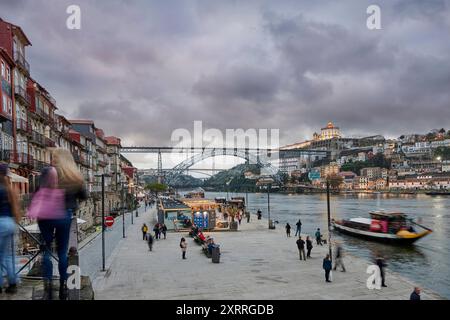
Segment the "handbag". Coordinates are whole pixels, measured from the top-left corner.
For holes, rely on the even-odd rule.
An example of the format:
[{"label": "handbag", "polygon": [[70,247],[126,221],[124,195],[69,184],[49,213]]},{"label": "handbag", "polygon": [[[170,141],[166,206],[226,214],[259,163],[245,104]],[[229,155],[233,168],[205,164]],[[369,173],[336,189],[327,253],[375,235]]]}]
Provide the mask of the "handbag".
[{"label": "handbag", "polygon": [[32,219],[43,220],[58,219],[62,219],[66,217],[65,202],[65,190],[56,188],[40,188],[35,194],[32,199],[29,207],[27,212],[27,216]]}]

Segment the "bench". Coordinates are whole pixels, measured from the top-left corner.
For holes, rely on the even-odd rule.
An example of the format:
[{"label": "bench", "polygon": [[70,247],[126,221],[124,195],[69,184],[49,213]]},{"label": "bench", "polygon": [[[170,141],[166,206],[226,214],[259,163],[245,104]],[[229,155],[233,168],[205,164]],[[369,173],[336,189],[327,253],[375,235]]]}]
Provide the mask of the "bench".
[{"label": "bench", "polygon": [[212,256],[209,252],[208,248],[207,248],[206,244],[203,244],[202,247],[202,251],[206,256],[208,258],[212,258]]}]

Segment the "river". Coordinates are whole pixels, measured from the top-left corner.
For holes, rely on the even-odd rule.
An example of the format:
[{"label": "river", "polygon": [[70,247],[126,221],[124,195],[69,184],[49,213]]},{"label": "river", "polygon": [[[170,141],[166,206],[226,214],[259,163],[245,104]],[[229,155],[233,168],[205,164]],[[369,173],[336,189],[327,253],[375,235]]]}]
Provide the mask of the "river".
[{"label": "river", "polygon": [[[432,229],[433,233],[420,240],[410,247],[400,247],[372,242],[332,232],[332,238],[340,239],[346,251],[354,255],[371,260],[377,252],[382,253],[388,264],[388,268],[415,282],[436,292],[450,299],[450,197],[442,196],[375,194],[331,195],[331,216],[336,219],[356,217],[369,217],[367,212],[375,210],[398,211],[406,213],[412,218],[417,219],[424,225]],[[271,219],[278,221],[277,228],[283,228],[288,221],[295,231],[295,224],[300,217],[302,223],[302,233],[312,235],[319,226],[323,230],[327,230],[326,194],[297,194],[291,195],[274,193],[270,195],[270,205]],[[259,209],[263,212],[263,219],[267,219],[267,193],[248,193],[248,207],[253,214]],[[228,193],[218,192],[205,192],[205,198],[226,197]],[[245,196],[245,193],[230,193],[228,197],[237,196]],[[389,286],[389,277],[386,282]]]}]

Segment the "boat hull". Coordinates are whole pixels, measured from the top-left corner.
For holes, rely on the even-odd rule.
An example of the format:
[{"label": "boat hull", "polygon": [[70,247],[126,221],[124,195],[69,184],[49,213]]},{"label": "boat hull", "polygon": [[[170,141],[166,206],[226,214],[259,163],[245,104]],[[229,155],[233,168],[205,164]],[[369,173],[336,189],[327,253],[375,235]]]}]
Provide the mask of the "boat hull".
[{"label": "boat hull", "polygon": [[345,226],[335,222],[332,223],[335,230],[341,233],[352,236],[369,240],[396,245],[412,245],[416,241],[420,239],[431,232],[425,231],[414,236],[410,237],[401,237],[394,234],[386,234],[357,229]]}]

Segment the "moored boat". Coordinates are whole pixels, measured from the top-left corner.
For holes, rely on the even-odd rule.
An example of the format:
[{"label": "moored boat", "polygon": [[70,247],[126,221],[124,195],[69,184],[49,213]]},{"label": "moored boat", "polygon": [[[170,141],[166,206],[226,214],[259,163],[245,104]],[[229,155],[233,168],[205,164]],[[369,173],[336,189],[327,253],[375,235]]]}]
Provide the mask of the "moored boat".
[{"label": "moored boat", "polygon": [[[332,220],[332,224],[334,229],[342,233],[354,236],[376,241],[402,245],[410,245],[425,236],[432,232],[432,230],[409,219],[406,214],[398,212],[392,212],[376,211],[374,212],[370,212],[370,218],[363,218],[359,217],[346,220]],[[418,231],[414,228],[419,228],[423,231]]]}]

